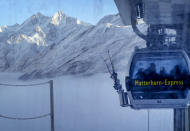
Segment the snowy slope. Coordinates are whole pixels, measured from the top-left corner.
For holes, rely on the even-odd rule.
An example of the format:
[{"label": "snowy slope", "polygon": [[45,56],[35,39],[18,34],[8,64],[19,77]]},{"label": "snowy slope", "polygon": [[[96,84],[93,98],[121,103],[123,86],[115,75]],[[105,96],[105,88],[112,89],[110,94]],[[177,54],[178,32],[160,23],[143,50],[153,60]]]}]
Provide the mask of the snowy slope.
[{"label": "snowy slope", "polygon": [[[69,74],[80,74],[87,75],[106,71],[105,66],[101,57],[107,57],[106,51],[109,49],[112,55],[117,69],[123,71],[125,71],[128,60],[135,46],[144,47],[146,43],[138,37],[132,30],[131,26],[123,26],[121,21],[118,15],[114,15],[106,16],[96,25],[92,25],[81,21],[76,18],[70,17],[64,14],[59,10],[54,16],[50,17],[45,16],[40,13],[34,15],[27,19],[24,23],[20,25],[16,24],[12,26],[8,26],[0,27],[0,71],[11,72],[21,72],[26,74],[22,78],[26,79],[31,78],[54,77]],[[140,24],[139,26],[141,30],[145,30],[145,24]]]}]

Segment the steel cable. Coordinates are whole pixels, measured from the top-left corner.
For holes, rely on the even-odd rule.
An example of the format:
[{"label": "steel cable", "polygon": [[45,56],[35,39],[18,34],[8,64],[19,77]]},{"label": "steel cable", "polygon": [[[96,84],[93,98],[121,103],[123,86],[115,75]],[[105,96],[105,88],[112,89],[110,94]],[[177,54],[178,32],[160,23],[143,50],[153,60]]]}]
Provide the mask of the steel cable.
[{"label": "steel cable", "polygon": [[14,85],[8,84],[0,83],[0,85],[7,86],[36,86],[40,85],[49,84],[51,82],[47,81],[49,82],[45,82],[34,84],[22,85]]},{"label": "steel cable", "polygon": [[52,114],[50,113],[46,114],[45,114],[38,116],[25,118],[13,117],[7,116],[0,114],[0,118],[2,118],[14,120],[31,120],[38,119],[50,116]]}]

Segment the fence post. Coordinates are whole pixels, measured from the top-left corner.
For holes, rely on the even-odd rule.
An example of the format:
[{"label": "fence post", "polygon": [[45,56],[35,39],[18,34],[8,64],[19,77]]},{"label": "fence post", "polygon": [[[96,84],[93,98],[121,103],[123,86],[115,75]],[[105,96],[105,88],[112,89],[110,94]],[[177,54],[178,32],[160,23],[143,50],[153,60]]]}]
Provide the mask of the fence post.
[{"label": "fence post", "polygon": [[51,80],[49,81],[50,85],[50,106],[51,120],[51,131],[55,131],[54,122],[54,98],[53,85],[53,80]]}]

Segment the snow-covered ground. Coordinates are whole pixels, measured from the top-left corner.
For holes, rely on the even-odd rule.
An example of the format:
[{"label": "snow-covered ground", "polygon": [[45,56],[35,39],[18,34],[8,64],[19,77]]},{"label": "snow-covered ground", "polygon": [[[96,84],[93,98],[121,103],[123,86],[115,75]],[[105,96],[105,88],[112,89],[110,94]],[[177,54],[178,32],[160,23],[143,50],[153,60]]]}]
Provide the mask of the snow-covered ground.
[{"label": "snow-covered ground", "polygon": [[[59,77],[54,79],[55,112],[55,131],[147,131],[148,121],[148,115],[147,110],[133,110],[129,108],[123,108],[119,106],[119,102],[117,94],[112,87],[112,80],[110,79],[108,74],[98,74],[91,76],[87,77],[73,76],[65,76]],[[5,114],[9,116],[20,117],[36,116],[42,114],[49,112],[49,89],[47,84],[43,86],[29,87],[10,87],[0,86],[0,114]],[[40,120],[23,121],[7,120],[0,117],[0,131],[50,131],[50,119],[48,118],[38,119]],[[150,131],[173,131],[173,110],[165,110],[150,110]],[[44,81],[47,81],[47,79],[32,81],[23,82],[16,79],[22,74],[16,74],[0,73],[0,83],[17,84],[21,84],[36,83]],[[124,78],[124,74],[119,77]],[[123,84],[123,78],[122,81]]]}]

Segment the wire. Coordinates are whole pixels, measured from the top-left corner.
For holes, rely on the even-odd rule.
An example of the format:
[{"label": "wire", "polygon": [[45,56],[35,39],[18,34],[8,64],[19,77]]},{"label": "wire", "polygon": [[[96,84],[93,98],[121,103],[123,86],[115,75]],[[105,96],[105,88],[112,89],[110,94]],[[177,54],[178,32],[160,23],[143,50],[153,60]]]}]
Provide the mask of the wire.
[{"label": "wire", "polygon": [[101,56],[105,64],[110,75],[112,75],[112,73],[106,61],[106,59],[105,59]]},{"label": "wire", "polygon": [[50,113],[46,114],[45,114],[38,116],[25,118],[13,117],[8,116],[0,114],[0,118],[8,119],[13,120],[31,120],[38,119],[50,116],[52,114]]},{"label": "wire", "polygon": [[35,86],[42,85],[50,83],[50,81],[41,83],[34,84],[22,85],[14,85],[8,84],[0,83],[0,85],[7,86]]}]

